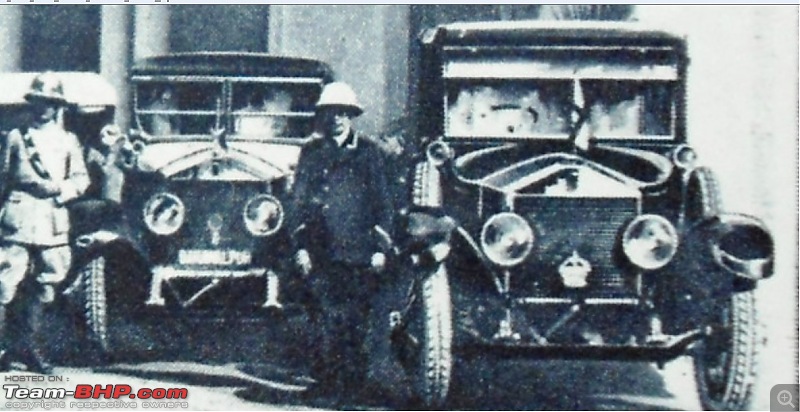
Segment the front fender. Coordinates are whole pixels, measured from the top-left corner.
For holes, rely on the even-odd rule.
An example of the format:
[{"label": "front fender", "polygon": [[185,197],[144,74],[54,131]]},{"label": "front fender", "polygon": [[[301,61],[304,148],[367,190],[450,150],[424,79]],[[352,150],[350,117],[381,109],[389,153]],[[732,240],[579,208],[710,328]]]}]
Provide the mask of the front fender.
[{"label": "front fender", "polygon": [[694,258],[706,260],[717,270],[727,275],[735,281],[753,282],[771,277],[773,273],[774,249],[774,242],[771,234],[762,221],[749,215],[723,213],[705,220],[690,230],[687,240],[688,246],[694,253]]},{"label": "front fender", "polygon": [[705,325],[720,301],[727,299],[734,293],[750,290],[756,287],[759,280],[770,277],[773,271],[774,246],[772,236],[760,220],[747,215],[722,213],[708,218],[688,229],[683,238],[678,254],[661,282],[665,282],[660,299],[662,308],[668,313],[669,318],[665,324],[667,333],[676,333]]},{"label": "front fender", "polygon": [[441,210],[430,209],[423,211],[413,211],[408,214],[404,225],[405,238],[401,254],[407,256],[414,267],[422,269],[431,269],[444,262],[449,254],[452,233],[456,227],[455,221],[451,217],[441,214]]},{"label": "front fender", "polygon": [[144,247],[140,244],[139,239],[131,235],[120,205],[115,202],[104,200],[84,200],[70,205],[71,233],[71,244],[73,248],[73,259],[76,267],[99,255],[109,256],[118,255],[132,265],[136,265],[147,260]]}]

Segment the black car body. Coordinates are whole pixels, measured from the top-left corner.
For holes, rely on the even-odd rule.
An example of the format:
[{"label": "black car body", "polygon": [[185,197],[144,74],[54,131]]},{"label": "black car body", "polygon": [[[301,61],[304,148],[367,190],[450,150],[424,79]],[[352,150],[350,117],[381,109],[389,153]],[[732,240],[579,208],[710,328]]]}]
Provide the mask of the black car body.
[{"label": "black car body", "polygon": [[759,280],[772,275],[773,244],[770,234],[756,217],[722,213],[713,173],[696,163],[696,153],[687,145],[685,91],[688,60],[684,38],[630,23],[549,22],[452,23],[422,33],[415,135],[429,142],[414,170],[405,254],[414,272],[409,302],[393,314],[395,350],[414,380],[417,393],[429,406],[441,406],[447,397],[454,357],[484,355],[648,361],[662,363],[688,353],[693,355],[702,406],[713,409],[744,408],[750,395],[757,347],[753,290]]},{"label": "black car body", "polygon": [[312,133],[314,105],[324,83],[331,81],[332,73],[328,65],[315,60],[250,53],[179,53],[149,58],[135,63],[132,69],[132,130],[121,150],[126,158],[120,198],[95,205],[94,213],[86,211],[75,239],[82,251],[75,264],[82,286],[88,329],[103,350],[111,350],[114,345],[110,318],[119,315],[131,317],[155,315],[166,319],[178,312],[200,316],[259,316],[264,308],[280,308],[279,283],[287,236],[282,228],[300,149]]}]

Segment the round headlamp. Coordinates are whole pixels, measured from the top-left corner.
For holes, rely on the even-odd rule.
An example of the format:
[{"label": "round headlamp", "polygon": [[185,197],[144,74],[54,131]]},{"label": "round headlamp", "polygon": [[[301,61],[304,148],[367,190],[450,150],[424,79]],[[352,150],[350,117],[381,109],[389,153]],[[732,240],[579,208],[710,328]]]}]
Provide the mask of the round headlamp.
[{"label": "round headlamp", "polygon": [[527,221],[517,214],[509,212],[503,212],[490,217],[484,225],[481,234],[481,246],[488,259],[500,266],[509,267],[520,263],[530,254],[534,243],[534,233]]},{"label": "round headlamp", "polygon": [[672,159],[674,164],[679,167],[687,170],[693,168],[696,163],[697,159],[697,153],[690,146],[683,144],[675,148],[672,153]]},{"label": "round headlamp", "polygon": [[678,237],[675,227],[666,219],[657,215],[641,215],[633,220],[628,226],[623,234],[622,243],[624,252],[630,262],[642,269],[653,270],[664,267],[675,255],[678,245]]},{"label": "round headlamp", "polygon": [[247,229],[252,235],[259,237],[268,236],[278,231],[283,223],[284,215],[283,209],[281,203],[273,196],[262,194],[255,197],[248,201],[244,208],[243,215],[244,222]]},{"label": "round headlamp", "polygon": [[185,221],[185,216],[186,210],[184,204],[177,196],[170,193],[160,193],[151,197],[143,207],[144,221],[150,231],[158,235],[171,235],[178,231]]},{"label": "round headlamp", "polygon": [[441,140],[437,140],[427,145],[426,152],[426,156],[429,162],[438,167],[444,164],[448,161],[453,158],[454,154],[452,148],[448,144]]}]

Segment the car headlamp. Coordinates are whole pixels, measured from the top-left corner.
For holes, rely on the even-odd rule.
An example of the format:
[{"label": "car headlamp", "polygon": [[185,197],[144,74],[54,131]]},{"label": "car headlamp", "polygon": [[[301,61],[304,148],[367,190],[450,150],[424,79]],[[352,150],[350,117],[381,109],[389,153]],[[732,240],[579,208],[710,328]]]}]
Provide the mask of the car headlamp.
[{"label": "car headlamp", "polygon": [[683,169],[688,170],[693,168],[696,163],[697,159],[697,153],[690,146],[683,144],[685,145],[680,145],[673,150],[672,155],[672,160],[675,165]]},{"label": "car headlamp", "polygon": [[678,237],[675,227],[664,217],[649,214],[639,216],[632,221],[623,233],[622,244],[624,252],[630,262],[642,269],[653,270],[661,268],[671,261],[677,250],[678,244]]},{"label": "car headlamp", "polygon": [[264,237],[273,234],[279,230],[282,225],[284,218],[284,214],[282,206],[279,200],[272,196],[263,194],[254,197],[248,201],[244,208],[243,215],[244,222],[247,229],[252,235],[259,237]]},{"label": "car headlamp", "polygon": [[490,217],[483,226],[480,239],[482,249],[489,260],[500,266],[509,267],[521,263],[530,253],[534,244],[534,234],[530,225],[519,215],[509,212],[503,212]]},{"label": "car headlamp", "polygon": [[158,235],[166,236],[176,233],[181,227],[185,220],[186,209],[183,203],[176,195],[164,192],[152,196],[146,203],[143,210],[144,216],[144,221],[150,231]]}]

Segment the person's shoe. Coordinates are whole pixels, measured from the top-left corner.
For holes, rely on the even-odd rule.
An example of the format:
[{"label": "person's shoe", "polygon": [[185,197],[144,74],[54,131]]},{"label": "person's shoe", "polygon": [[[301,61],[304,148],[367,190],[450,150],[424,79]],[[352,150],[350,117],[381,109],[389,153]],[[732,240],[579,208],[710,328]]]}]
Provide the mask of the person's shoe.
[{"label": "person's shoe", "polygon": [[6,372],[11,370],[12,368],[10,357],[10,355],[7,350],[1,349],[0,350],[0,372]]},{"label": "person's shoe", "polygon": [[303,403],[309,406],[318,407],[324,409],[338,409],[341,405],[342,400],[340,390],[336,385],[329,382],[315,382],[308,386],[306,390],[300,393],[300,397]]},{"label": "person's shoe", "polygon": [[40,355],[36,349],[28,348],[21,353],[21,361],[26,367],[29,372],[31,372],[46,375],[50,375],[53,371],[53,367]]}]

